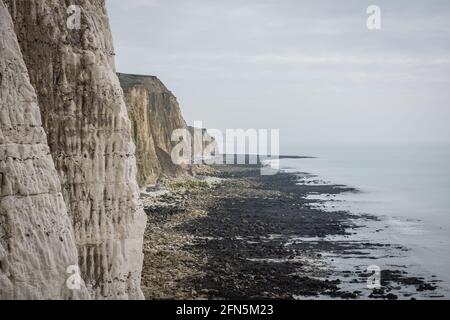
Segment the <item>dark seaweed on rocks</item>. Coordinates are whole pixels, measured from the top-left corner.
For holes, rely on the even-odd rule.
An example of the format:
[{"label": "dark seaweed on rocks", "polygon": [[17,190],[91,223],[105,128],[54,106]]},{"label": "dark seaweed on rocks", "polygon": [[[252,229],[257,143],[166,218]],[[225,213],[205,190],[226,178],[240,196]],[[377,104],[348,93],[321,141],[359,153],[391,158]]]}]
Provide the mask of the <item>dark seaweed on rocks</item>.
[{"label": "dark seaweed on rocks", "polygon": [[[353,299],[361,296],[361,291],[344,290],[319,252],[347,253],[364,255],[363,249],[382,248],[384,244],[345,241],[339,242],[325,240],[329,236],[346,236],[357,230],[356,220],[376,220],[372,215],[354,215],[343,211],[330,212],[315,208],[310,204],[316,200],[305,199],[308,194],[337,194],[341,192],[356,192],[354,189],[336,185],[299,185],[297,175],[283,172],[273,176],[261,176],[259,165],[235,165],[230,166],[215,166],[215,172],[207,174],[214,179],[220,178],[220,183],[210,185],[202,180],[198,181],[172,184],[172,199],[166,198],[170,204],[179,208],[179,213],[166,211],[163,218],[156,213],[158,206],[147,210],[150,219],[148,230],[157,226],[165,225],[164,233],[185,237],[187,243],[179,242],[174,250],[174,245],[163,245],[160,250],[167,257],[177,257],[176,264],[158,265],[160,286],[149,282],[151,271],[145,267],[146,263],[153,266],[154,253],[146,254],[143,278],[144,288],[147,298],[269,299],[313,298],[322,295],[331,298]],[[382,272],[386,279],[386,292],[372,294],[371,298],[396,299],[390,289],[392,281],[403,285],[416,279],[418,289],[430,290],[425,281],[386,270]],[[353,282],[365,289],[367,275],[349,269],[345,275],[358,274]],[[294,238],[317,238],[318,241],[289,241]],[[162,288],[166,293],[162,296],[156,292]]]},{"label": "dark seaweed on rocks", "polygon": [[[207,209],[208,215],[182,226],[183,230],[201,237],[195,241],[193,249],[200,253],[207,252],[208,263],[202,267],[207,276],[194,282],[198,291],[207,288],[209,297],[231,299],[286,298],[290,299],[296,296],[312,296],[322,293],[339,296],[338,281],[320,280],[321,272],[315,269],[309,260],[315,260],[317,256],[310,248],[299,246],[295,248],[284,246],[290,237],[322,237],[327,235],[346,234],[348,229],[353,227],[350,214],[343,212],[325,212],[305,207],[305,193],[311,191],[296,185],[296,177],[290,174],[281,173],[274,176],[261,176],[258,166],[230,166],[220,168],[218,177],[232,179],[221,184],[212,192],[217,201],[211,202]],[[314,187],[317,192],[337,193],[342,191],[335,186]]]}]

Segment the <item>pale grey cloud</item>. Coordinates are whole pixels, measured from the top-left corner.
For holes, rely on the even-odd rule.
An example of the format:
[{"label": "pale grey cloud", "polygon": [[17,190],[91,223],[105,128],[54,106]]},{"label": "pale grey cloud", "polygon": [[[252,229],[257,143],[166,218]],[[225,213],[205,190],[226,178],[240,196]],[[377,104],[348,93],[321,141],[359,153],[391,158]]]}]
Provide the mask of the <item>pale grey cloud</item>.
[{"label": "pale grey cloud", "polygon": [[[450,2],[437,0],[425,1],[374,1],[382,10],[382,30],[369,32],[366,27],[366,9],[373,1],[349,0],[340,1],[326,0],[309,1],[287,0],[248,0],[244,1],[180,0],[151,1],[131,0],[126,1],[108,0],[108,4],[117,54],[118,70],[123,72],[156,74],[175,92],[182,105],[183,112],[188,121],[201,120],[209,127],[249,127],[280,128],[283,140],[354,141],[450,141],[450,128],[447,124],[450,106]],[[360,128],[361,132],[355,135],[354,128]]]}]

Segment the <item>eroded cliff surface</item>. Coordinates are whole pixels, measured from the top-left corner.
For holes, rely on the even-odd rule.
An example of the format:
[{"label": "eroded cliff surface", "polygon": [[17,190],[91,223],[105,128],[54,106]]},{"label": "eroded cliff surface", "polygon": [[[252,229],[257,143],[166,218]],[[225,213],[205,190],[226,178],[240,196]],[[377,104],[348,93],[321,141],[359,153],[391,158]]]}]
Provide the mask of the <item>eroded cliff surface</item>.
[{"label": "eroded cliff surface", "polygon": [[186,122],[182,116],[180,108],[176,98],[157,77],[153,76],[133,75],[120,73],[118,74],[124,93],[129,115],[132,123],[132,128],[133,136],[137,149],[136,153],[138,166],[138,181],[141,186],[154,182],[159,176],[176,176],[185,174],[193,168],[186,166],[175,165],[171,159],[171,152],[176,143],[171,141],[172,132],[177,129],[188,129]]},{"label": "eroded cliff surface", "polygon": [[[61,181],[63,194],[69,215],[73,222],[82,276],[92,297],[98,299],[138,299],[143,297],[140,287],[142,263],[142,244],[146,218],[139,201],[139,191],[136,179],[135,146],[131,138],[130,124],[121,89],[115,70],[112,40],[104,0],[77,0],[71,1],[49,0],[5,0],[9,8],[32,83],[37,92],[44,126],[48,136],[48,143]],[[67,22],[69,4],[76,5],[80,12],[80,28],[69,28]]]},{"label": "eroded cliff surface", "polygon": [[68,267],[78,265],[78,258],[73,230],[62,195],[60,183],[47,143],[47,138],[41,123],[41,117],[34,88],[30,84],[28,73],[15,35],[11,18],[4,3],[0,0],[0,299],[62,299],[89,298],[88,294],[83,284],[71,291],[66,285],[66,280],[70,275],[66,273]]}]

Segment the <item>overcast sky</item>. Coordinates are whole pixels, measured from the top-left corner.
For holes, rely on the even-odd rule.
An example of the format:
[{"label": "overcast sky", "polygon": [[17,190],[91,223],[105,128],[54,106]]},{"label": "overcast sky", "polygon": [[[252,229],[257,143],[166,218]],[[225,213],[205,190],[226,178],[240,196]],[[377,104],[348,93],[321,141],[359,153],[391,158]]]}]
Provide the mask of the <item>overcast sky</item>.
[{"label": "overcast sky", "polygon": [[[202,120],[205,126],[211,128],[277,128],[281,130],[282,146],[295,143],[402,142],[450,142],[450,1],[378,1],[365,1],[233,0],[221,1],[207,0],[107,0],[116,51],[117,70],[126,73],[149,74],[158,76],[177,97],[187,121]],[[381,30],[371,31],[366,28],[366,8],[374,3],[381,8]]]}]

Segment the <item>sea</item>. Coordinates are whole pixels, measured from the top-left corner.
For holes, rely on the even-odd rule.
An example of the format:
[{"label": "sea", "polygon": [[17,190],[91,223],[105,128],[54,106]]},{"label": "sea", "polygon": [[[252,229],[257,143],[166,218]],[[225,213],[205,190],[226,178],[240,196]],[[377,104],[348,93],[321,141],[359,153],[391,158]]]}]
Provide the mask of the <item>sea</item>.
[{"label": "sea", "polygon": [[432,294],[437,298],[450,298],[450,145],[361,145],[299,145],[285,153],[312,157],[296,159],[280,159],[280,167],[281,171],[299,173],[299,180],[299,184],[337,184],[356,188],[358,192],[343,193],[335,196],[325,195],[310,195],[311,199],[323,198],[322,206],[329,210],[344,210],[357,214],[369,214],[378,217],[377,225],[368,225],[365,230],[356,233],[353,240],[358,241],[373,241],[386,243],[405,248],[395,253],[387,253],[385,249],[380,250],[375,258],[371,257],[370,261],[362,261],[360,256],[350,259],[342,259],[336,256],[330,259],[337,269],[361,268],[366,265],[378,265],[382,268],[393,268],[401,266],[410,274],[428,279],[434,279],[439,288]]}]

